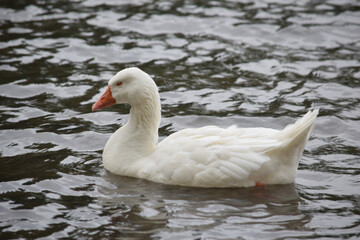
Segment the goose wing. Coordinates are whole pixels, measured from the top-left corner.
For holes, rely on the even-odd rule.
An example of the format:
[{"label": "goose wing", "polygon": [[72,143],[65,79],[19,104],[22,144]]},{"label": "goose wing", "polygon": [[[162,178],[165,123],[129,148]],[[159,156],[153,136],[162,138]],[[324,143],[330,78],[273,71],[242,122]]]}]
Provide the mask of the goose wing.
[{"label": "goose wing", "polygon": [[[254,181],[248,178],[253,171],[258,170],[262,165],[271,159],[264,153],[277,147],[282,143],[274,137],[279,131],[265,128],[237,128],[233,126],[225,129],[214,126],[208,126],[203,128],[193,129],[186,129],[173,134],[160,143],[156,152],[156,157],[157,181],[165,182],[165,180],[174,184],[196,186],[225,186],[253,185]],[[163,181],[159,178],[165,179]]]}]

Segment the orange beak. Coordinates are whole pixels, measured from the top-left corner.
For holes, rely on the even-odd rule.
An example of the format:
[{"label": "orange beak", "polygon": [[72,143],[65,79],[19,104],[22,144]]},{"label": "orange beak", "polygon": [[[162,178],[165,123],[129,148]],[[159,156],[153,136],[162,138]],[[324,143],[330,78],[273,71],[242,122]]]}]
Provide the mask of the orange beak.
[{"label": "orange beak", "polygon": [[94,111],[108,107],[115,104],[116,102],[116,101],[112,96],[111,90],[109,85],[107,89],[97,102],[93,104],[92,109],[92,111]]}]

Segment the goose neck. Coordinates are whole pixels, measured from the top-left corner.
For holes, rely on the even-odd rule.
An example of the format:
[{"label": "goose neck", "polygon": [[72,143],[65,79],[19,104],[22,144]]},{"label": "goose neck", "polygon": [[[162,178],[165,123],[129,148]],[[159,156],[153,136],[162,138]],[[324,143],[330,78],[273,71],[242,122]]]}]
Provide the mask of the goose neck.
[{"label": "goose neck", "polygon": [[135,104],[131,105],[129,122],[128,123],[132,131],[136,132],[140,135],[145,139],[149,138],[156,144],[158,140],[158,130],[160,123],[161,113],[161,109],[159,101],[149,101],[149,100],[144,103],[140,104]]}]

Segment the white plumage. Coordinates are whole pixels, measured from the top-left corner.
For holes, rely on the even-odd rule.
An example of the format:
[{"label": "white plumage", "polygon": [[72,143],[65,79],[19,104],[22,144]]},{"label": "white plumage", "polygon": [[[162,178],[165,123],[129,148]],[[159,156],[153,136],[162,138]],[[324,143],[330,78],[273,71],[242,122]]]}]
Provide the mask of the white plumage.
[{"label": "white plumage", "polygon": [[287,126],[283,131],[265,128],[238,128],[234,126],[225,129],[214,126],[209,126],[195,129],[191,128],[182,130],[171,135],[158,144],[158,128],[160,123],[161,111],[160,100],[156,84],[149,75],[137,68],[128,68],[119,72],[110,80],[108,89],[99,100],[93,106],[93,110],[101,109],[116,103],[129,103],[131,107],[129,121],[112,135],[106,144],[103,154],[103,162],[106,169],[115,174],[148,179],[152,181],[168,184],[199,187],[246,187],[258,184],[285,184],[292,183],[296,176],[297,167],[305,145],[313,129],[318,110],[310,111],[294,124]]}]

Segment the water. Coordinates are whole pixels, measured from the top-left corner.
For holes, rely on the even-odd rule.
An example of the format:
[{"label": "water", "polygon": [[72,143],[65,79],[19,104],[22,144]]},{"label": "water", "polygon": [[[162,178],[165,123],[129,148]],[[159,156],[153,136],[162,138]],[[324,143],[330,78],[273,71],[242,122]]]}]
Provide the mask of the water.
[{"label": "water", "polygon": [[[96,1],[9,1],[0,2],[0,104],[0,219],[1,239],[63,238],[84,239],[114,238],[141,239],[329,239],[360,238],[360,103],[360,5],[358,1],[161,1]],[[236,189],[199,189],[162,185],[141,180],[112,175],[102,168],[101,153],[106,141],[115,130],[127,120],[128,106],[115,106],[92,114],[91,106],[105,89],[107,80],[118,71],[128,66],[138,66],[153,76],[159,87],[162,100],[162,123],[159,131],[161,138],[186,127],[197,127],[213,124],[225,127],[234,124],[244,127],[266,126],[279,129],[296,120],[313,107],[321,108],[315,131],[304,152],[295,184],[291,185]]]}]

